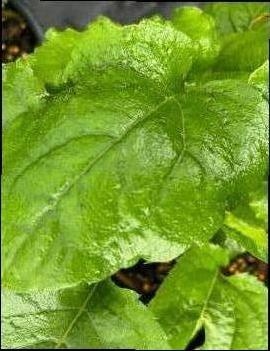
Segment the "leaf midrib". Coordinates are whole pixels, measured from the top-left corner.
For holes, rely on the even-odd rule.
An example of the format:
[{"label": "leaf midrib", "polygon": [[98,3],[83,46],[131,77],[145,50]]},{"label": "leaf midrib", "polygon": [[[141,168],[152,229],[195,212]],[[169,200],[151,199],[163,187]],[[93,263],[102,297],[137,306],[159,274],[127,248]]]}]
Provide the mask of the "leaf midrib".
[{"label": "leaf midrib", "polygon": [[55,349],[60,348],[62,344],[66,344],[66,339],[76,323],[80,317],[85,311],[87,306],[97,287],[97,285],[95,285],[88,294],[86,298],[76,314],[68,326],[65,332],[62,336],[58,341],[55,347]]},{"label": "leaf midrib", "polygon": [[[221,276],[223,280],[231,289],[235,291],[235,294],[239,294],[243,296],[244,298],[243,300],[248,309],[253,313],[254,317],[257,318],[257,311],[252,304],[247,303],[245,297],[247,297],[247,302],[249,298],[249,297],[246,292],[241,289],[237,289],[237,288],[229,279],[225,279],[225,277]],[[233,336],[232,337],[231,341],[231,345],[230,349],[233,349],[233,345],[235,340],[236,332],[237,328],[235,327]],[[235,322],[237,325],[238,320],[235,314],[234,316]],[[252,293],[256,294],[256,292],[252,291]]]},{"label": "leaf midrib", "polygon": [[202,325],[202,324],[204,317],[205,312],[207,308],[216,283],[219,276],[219,267],[215,272],[210,285],[209,290],[207,294],[206,298],[203,304],[201,311],[199,315],[195,326],[193,330],[190,335],[190,340],[193,338],[198,330]]},{"label": "leaf midrib", "polygon": [[96,156],[92,162],[88,163],[86,167],[78,174],[68,186],[64,188],[64,190],[59,192],[59,196],[49,206],[47,205],[32,218],[32,222],[34,227],[38,224],[41,219],[50,211],[54,210],[58,204],[67,193],[72,189],[75,184],[95,166],[100,161],[119,144],[125,140],[131,132],[137,128],[140,125],[147,121],[149,117],[150,117],[169,101],[173,100],[177,101],[174,95],[167,97],[155,108],[148,113],[142,118],[132,123],[130,127],[117,139],[113,142],[108,145],[105,149]]}]

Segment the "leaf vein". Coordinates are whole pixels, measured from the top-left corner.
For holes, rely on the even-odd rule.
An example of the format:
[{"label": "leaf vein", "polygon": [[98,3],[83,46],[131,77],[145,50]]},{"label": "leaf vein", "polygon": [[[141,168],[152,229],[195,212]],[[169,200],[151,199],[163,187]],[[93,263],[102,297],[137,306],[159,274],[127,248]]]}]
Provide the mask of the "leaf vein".
[{"label": "leaf vein", "polygon": [[63,143],[55,146],[45,153],[41,155],[38,156],[34,161],[30,163],[21,171],[19,175],[16,176],[11,187],[12,188],[15,186],[19,179],[23,177],[23,175],[37,164],[43,159],[53,153],[53,152],[58,150],[66,146],[70,143],[74,141],[79,140],[83,138],[96,137],[104,137],[115,138],[115,136],[108,134],[98,134],[90,133],[92,134],[87,134],[75,137],[73,137],[67,140]]},{"label": "leaf vein", "polygon": [[99,153],[93,161],[87,164],[87,165],[73,180],[64,190],[60,192],[60,196],[58,196],[52,204],[43,208],[43,210],[39,211],[37,215],[31,220],[33,224],[37,225],[39,221],[45,214],[54,209],[55,209],[59,202],[63,197],[67,193],[71,190],[73,186],[95,166],[106,155],[110,152],[118,145],[126,139],[131,132],[135,130],[139,126],[144,124],[154,113],[158,111],[160,107],[167,103],[169,101],[173,99],[175,100],[174,96],[167,97],[151,111],[142,118],[132,123],[125,133],[124,133],[117,139],[113,142],[108,145],[104,150]]},{"label": "leaf vein", "polygon": [[82,314],[86,309],[86,307],[88,303],[93,295],[96,289],[97,285],[95,285],[91,291],[89,293],[86,298],[81,307],[76,314],[73,319],[70,323],[62,337],[58,341],[55,347],[56,348],[58,348],[63,344],[76,323]]}]

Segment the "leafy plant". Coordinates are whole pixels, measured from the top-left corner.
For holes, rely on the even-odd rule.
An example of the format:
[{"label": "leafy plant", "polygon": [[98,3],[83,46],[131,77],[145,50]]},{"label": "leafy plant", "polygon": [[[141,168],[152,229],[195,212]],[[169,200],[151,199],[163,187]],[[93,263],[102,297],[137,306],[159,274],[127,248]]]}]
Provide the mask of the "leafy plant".
[{"label": "leafy plant", "polygon": [[266,186],[262,186],[261,192],[254,193],[249,196],[250,200],[248,205],[245,203],[239,206],[232,212],[227,212],[225,216],[223,231],[224,230],[233,238],[243,244],[243,247],[254,255],[267,262],[267,236],[266,231],[267,225],[266,221],[267,213]]},{"label": "leafy plant", "polygon": [[228,264],[228,257],[227,252],[218,247],[206,246],[202,248],[193,248],[181,258],[150,304],[150,309],[157,317],[169,337],[169,343],[175,349],[184,349],[190,340],[203,325],[205,329],[205,343],[201,349],[214,350],[265,349],[267,342],[267,289],[261,284],[256,282],[254,277],[244,275],[228,277],[224,277],[218,267]]},{"label": "leafy plant", "polygon": [[76,348],[88,346],[92,348],[101,348],[128,347],[142,349],[169,349],[165,333],[155,320],[152,313],[143,304],[139,304],[134,293],[130,291],[123,291],[110,282],[106,281],[95,285],[82,285],[75,288],[55,291],[44,291],[32,293],[20,294],[9,291],[3,292],[4,311],[3,316],[5,345],[17,348]]},{"label": "leafy plant", "polygon": [[248,71],[256,69],[268,55],[269,21],[269,3],[239,3],[231,8],[230,4],[225,5],[216,3],[206,6],[206,11],[212,15],[217,21],[217,29],[221,37],[221,49],[216,63],[213,69],[220,71],[230,71],[234,70],[239,71]]},{"label": "leafy plant", "polygon": [[[26,58],[4,67],[3,204],[2,276],[3,292],[3,347],[82,347],[158,349],[185,348],[201,326],[206,332],[205,349],[267,348],[267,343],[264,336],[266,320],[265,312],[266,290],[260,283],[247,276],[224,278],[219,268],[228,263],[230,249],[208,244],[218,231],[258,257],[265,259],[267,243],[266,234],[265,188],[258,193],[267,169],[268,148],[267,53],[263,48],[255,58],[249,45],[245,49],[249,64],[245,64],[230,51],[230,62],[223,65],[224,39],[235,43],[251,31],[260,48],[265,45],[266,22],[257,21],[255,27],[240,26],[235,40],[226,28],[227,15],[216,16],[215,7],[207,14],[196,8],[177,9],[169,22],[160,18],[146,19],[135,25],[121,26],[103,17],[92,23],[83,32],[50,30],[43,45]],[[178,263],[147,308],[130,292],[123,291],[108,281],[108,277],[121,268],[130,266],[142,258],[148,261],[167,261],[180,256]],[[248,324],[255,317],[258,323],[257,336]],[[258,5],[253,11],[258,17],[265,8]],[[228,12],[227,4],[222,7],[224,14]],[[232,6],[237,13],[239,6]]]}]

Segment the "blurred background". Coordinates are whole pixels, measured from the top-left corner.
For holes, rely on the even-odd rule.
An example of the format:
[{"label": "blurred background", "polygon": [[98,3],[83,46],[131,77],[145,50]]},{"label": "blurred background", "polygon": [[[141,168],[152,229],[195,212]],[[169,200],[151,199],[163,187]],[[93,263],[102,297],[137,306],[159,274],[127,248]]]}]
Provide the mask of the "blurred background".
[{"label": "blurred background", "polygon": [[3,13],[2,18],[3,34],[2,43],[3,61],[6,62],[11,61],[15,58],[25,54],[31,52],[36,45],[41,42],[44,34],[47,29],[51,27],[63,28],[70,27],[81,29],[99,15],[104,15],[121,24],[127,24],[137,22],[143,17],[148,17],[158,13],[168,18],[172,10],[176,7],[188,5],[193,5],[200,6],[203,2],[167,2],[116,1],[51,1],[29,0],[2,0]]},{"label": "blurred background", "polygon": [[105,15],[116,21],[125,24],[131,23],[136,21],[142,17],[149,16],[159,13],[169,17],[171,10],[175,7],[183,6],[187,4],[192,5],[199,5],[203,2],[178,2],[162,1],[156,2],[126,1],[50,1],[28,0],[9,1],[15,5],[27,8],[32,14],[43,29],[53,26],[60,27],[72,26],[73,27],[81,28],[87,24],[93,19],[100,14]]}]

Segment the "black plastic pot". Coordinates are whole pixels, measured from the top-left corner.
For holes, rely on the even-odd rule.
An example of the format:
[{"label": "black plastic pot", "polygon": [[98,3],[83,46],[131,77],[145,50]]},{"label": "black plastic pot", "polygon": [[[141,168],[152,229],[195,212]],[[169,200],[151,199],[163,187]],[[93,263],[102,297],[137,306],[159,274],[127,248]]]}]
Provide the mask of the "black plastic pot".
[{"label": "black plastic pot", "polygon": [[24,0],[9,0],[8,3],[19,13],[23,16],[27,22],[30,28],[34,34],[38,43],[41,43],[43,39],[44,35],[44,30],[35,17],[35,16],[31,10],[31,9]]},{"label": "black plastic pot", "polygon": [[133,23],[144,17],[150,16],[154,14],[160,14],[166,17],[169,16],[173,8],[185,5],[195,5],[200,6],[201,2],[155,2],[127,1],[50,1],[28,0],[9,0],[11,5],[26,18],[32,30],[35,34],[39,43],[42,41],[45,31],[51,27],[61,28],[70,27],[81,29],[91,21],[100,15],[105,15],[113,20],[123,24]]}]

